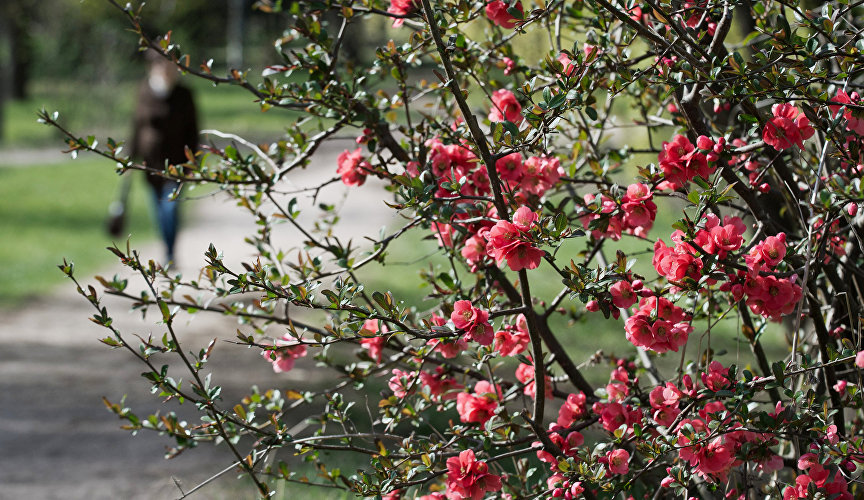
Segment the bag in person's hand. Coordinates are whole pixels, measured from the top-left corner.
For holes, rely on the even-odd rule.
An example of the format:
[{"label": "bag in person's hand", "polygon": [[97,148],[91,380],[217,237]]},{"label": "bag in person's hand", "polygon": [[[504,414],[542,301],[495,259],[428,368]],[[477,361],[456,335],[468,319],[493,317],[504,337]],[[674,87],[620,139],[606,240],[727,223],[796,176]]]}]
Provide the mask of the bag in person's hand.
[{"label": "bag in person's hand", "polygon": [[109,213],[106,222],[106,228],[108,233],[113,237],[120,237],[124,231],[126,223],[127,207],[131,182],[131,176],[128,175],[122,178],[118,198],[109,205]]}]

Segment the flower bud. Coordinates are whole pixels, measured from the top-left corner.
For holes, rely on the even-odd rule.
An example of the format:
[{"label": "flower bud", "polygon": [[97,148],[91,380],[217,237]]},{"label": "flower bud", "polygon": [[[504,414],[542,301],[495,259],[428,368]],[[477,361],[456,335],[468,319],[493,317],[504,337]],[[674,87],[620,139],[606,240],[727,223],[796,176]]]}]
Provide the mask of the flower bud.
[{"label": "flower bud", "polygon": [[701,134],[697,139],[696,144],[699,149],[704,150],[710,150],[714,148],[715,142],[710,138]]}]

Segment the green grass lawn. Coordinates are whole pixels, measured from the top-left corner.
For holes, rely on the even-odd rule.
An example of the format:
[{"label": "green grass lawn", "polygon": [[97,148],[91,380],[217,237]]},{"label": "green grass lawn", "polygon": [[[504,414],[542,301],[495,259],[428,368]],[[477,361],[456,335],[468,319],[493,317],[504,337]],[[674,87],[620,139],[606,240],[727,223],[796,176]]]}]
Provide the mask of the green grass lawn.
[{"label": "green grass lawn", "polygon": [[[107,159],[83,158],[78,160],[16,168],[0,168],[0,205],[3,216],[0,220],[0,261],[3,265],[0,275],[0,308],[12,307],[46,292],[66,278],[56,267],[64,257],[74,262],[79,276],[88,277],[117,258],[103,249],[113,243],[105,228],[108,205],[115,198],[120,179]],[[143,177],[136,177],[133,183],[126,231],[131,234],[134,242],[142,242],[154,237],[149,217],[150,204]]]}]

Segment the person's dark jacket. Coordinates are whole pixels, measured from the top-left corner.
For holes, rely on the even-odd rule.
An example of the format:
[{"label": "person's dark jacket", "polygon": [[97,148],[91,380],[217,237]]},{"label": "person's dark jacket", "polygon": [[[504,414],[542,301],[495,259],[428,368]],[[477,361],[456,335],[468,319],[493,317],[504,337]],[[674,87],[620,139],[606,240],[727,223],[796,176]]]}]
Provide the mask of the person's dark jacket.
[{"label": "person's dark jacket", "polygon": [[[149,167],[162,170],[167,162],[174,165],[188,162],[185,152],[187,145],[194,153],[198,145],[198,127],[195,106],[190,90],[179,84],[175,85],[166,97],[157,96],[145,81],[140,87],[134,121],[134,128],[130,151],[130,155],[133,159],[140,160]],[[148,181],[156,189],[163,184],[165,179],[159,175],[150,173],[147,177]]]}]

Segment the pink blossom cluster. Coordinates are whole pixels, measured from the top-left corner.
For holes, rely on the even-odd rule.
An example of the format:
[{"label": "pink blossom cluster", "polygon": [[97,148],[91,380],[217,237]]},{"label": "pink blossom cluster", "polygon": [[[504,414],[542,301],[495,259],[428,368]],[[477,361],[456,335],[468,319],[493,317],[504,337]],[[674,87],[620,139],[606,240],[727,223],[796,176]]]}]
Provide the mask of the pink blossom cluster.
[{"label": "pink blossom cluster", "polygon": [[[513,16],[506,10],[509,8],[510,0],[503,1],[499,0],[495,0],[490,2],[486,5],[485,12],[487,16],[493,23],[506,29],[512,29],[521,21]],[[521,1],[517,1],[514,7],[523,13],[524,11]]]},{"label": "pink blossom cluster", "polygon": [[506,325],[502,330],[495,332],[494,344],[494,348],[500,355],[505,357],[514,356],[524,352],[530,341],[526,317],[521,313],[517,318],[514,325]]},{"label": "pink blossom cluster", "polygon": [[504,220],[499,221],[487,232],[487,254],[494,258],[499,267],[506,260],[508,266],[514,271],[519,271],[523,269],[536,269],[545,253],[533,245],[531,241],[530,231],[535,226],[538,219],[538,215],[527,207],[522,206],[513,214],[512,223]]},{"label": "pink blossom cluster", "polygon": [[[711,482],[726,480],[732,468],[744,462],[738,456],[746,451],[748,459],[756,461],[760,469],[769,472],[783,468],[783,461],[781,457],[769,451],[768,447],[778,443],[771,433],[758,433],[745,430],[732,420],[731,414],[721,401],[712,401],[704,406],[698,413],[698,417],[682,419],[676,428],[677,442],[679,446],[679,458],[683,461],[698,475]],[[677,480],[670,475],[661,482],[661,486],[668,487]]]},{"label": "pink blossom cluster", "polygon": [[[552,423],[549,426],[548,436],[551,442],[557,446],[565,456],[572,457],[576,456],[580,448],[584,443],[584,437],[579,431],[568,431],[565,427]],[[538,449],[537,456],[539,460],[550,465],[550,470],[554,472],[561,472],[558,467],[559,461],[550,453],[542,449]],[[537,448],[542,448],[542,443],[537,441],[531,444]]]},{"label": "pink blossom cluster", "polygon": [[649,393],[649,400],[652,410],[652,419],[659,425],[668,427],[672,425],[680,413],[679,402],[683,394],[673,383],[666,382],[665,386],[657,386]]},{"label": "pink blossom cluster", "polygon": [[635,382],[629,378],[631,377],[628,371],[624,366],[624,360],[619,360],[619,365],[610,373],[610,381],[606,387],[608,401],[623,401],[630,393],[630,386]]},{"label": "pink blossom cluster", "polygon": [[364,159],[361,149],[359,147],[353,151],[344,150],[337,158],[337,174],[340,175],[342,182],[348,186],[359,186],[365,183],[366,177],[372,169],[371,165]]},{"label": "pink blossom cluster", "polygon": [[815,489],[817,493],[823,493],[824,497],[834,500],[851,500],[855,497],[848,491],[848,483],[840,470],[836,470],[832,477],[828,469],[816,462],[802,464],[802,460],[812,453],[799,458],[798,467],[806,472],[796,477],[794,486],[788,486],[783,491],[783,500],[793,500],[803,498],[813,498],[810,493],[811,484]]},{"label": "pink blossom cluster", "polygon": [[686,343],[692,327],[689,323],[690,317],[683,310],[664,297],[651,296],[642,298],[639,304],[638,309],[625,323],[625,330],[627,339],[636,346],[662,353],[669,351],[677,352],[680,347]]},{"label": "pink blossom cluster", "polygon": [[720,286],[720,291],[731,291],[733,299],[737,301],[746,298],[746,303],[753,313],[761,315],[774,321],[779,321],[782,316],[791,314],[802,297],[801,287],[794,282],[795,274],[790,278],[784,278],[764,273],[773,271],[786,255],[785,233],[780,233],[775,236],[769,236],[752,247],[748,254],[744,256],[748,271],[741,270],[729,275],[729,281]]},{"label": "pink blossom cluster", "polygon": [[476,500],[482,499],[486,492],[493,492],[500,491],[502,487],[501,477],[490,472],[487,464],[483,461],[477,461],[473,450],[464,450],[456,457],[449,458],[446,463],[448,468],[446,498],[450,500],[461,500],[465,499]]},{"label": "pink blossom cluster", "polygon": [[552,498],[562,498],[565,500],[574,500],[583,498],[582,495],[585,491],[581,481],[573,481],[564,477],[562,474],[552,474],[547,480],[547,485],[551,492]]},{"label": "pink blossom cluster", "polygon": [[455,378],[445,373],[444,366],[437,366],[434,373],[423,371],[419,372],[419,379],[422,385],[428,389],[430,394],[434,400],[442,401],[456,399],[457,397],[456,391],[464,389],[463,385],[457,382]]},{"label": "pink blossom cluster", "polygon": [[[847,121],[846,129],[860,136],[864,136],[864,117],[859,110],[848,107],[843,111],[843,116]],[[861,97],[857,92],[847,93],[841,89],[837,93],[836,97],[832,99],[832,102],[839,103],[844,105],[849,104],[859,106],[863,105]],[[831,106],[830,109],[835,116],[839,113],[841,106]]]},{"label": "pink blossom cluster", "polygon": [[532,156],[523,161],[521,153],[512,153],[501,158],[496,161],[496,169],[500,178],[508,190],[513,192],[514,196],[517,200],[526,200],[529,195],[543,196],[547,191],[557,184],[564,173],[557,157],[538,156]]},{"label": "pink blossom cluster", "polygon": [[653,225],[657,211],[657,206],[652,200],[653,194],[649,186],[638,183],[628,185],[627,191],[619,203],[605,195],[596,196],[592,194],[586,194],[583,198],[586,208],[590,213],[580,218],[583,225],[587,230],[591,221],[604,217],[608,220],[605,230],[596,229],[592,230],[592,237],[596,239],[606,237],[616,241],[621,238],[622,233],[632,234],[641,237],[646,237]]},{"label": "pink blossom cluster", "polygon": [[[518,381],[524,385],[523,393],[532,398],[536,398],[536,393],[535,370],[533,364],[520,363],[516,370],[515,375]],[[544,376],[545,382],[545,399],[553,399],[552,381],[551,378],[548,374]],[[529,356],[529,362],[531,359]]]},{"label": "pink blossom cluster", "polygon": [[469,339],[477,342],[481,345],[490,345],[494,339],[494,332],[492,327],[489,323],[489,313],[476,307],[468,300],[459,300],[454,305],[454,310],[450,315],[455,327],[465,331]]},{"label": "pink blossom cluster", "polygon": [[[437,338],[428,340],[427,345],[434,346],[434,350],[441,354],[445,358],[451,359],[456,357],[468,348],[467,340],[461,336],[455,339],[449,339]],[[447,323],[446,319],[433,313],[430,318],[430,323],[435,326],[443,327]]]},{"label": "pink blossom cluster", "polygon": [[514,214],[512,222],[500,219],[493,227],[481,226],[477,233],[467,238],[460,252],[473,271],[488,257],[494,260],[499,267],[506,261],[508,266],[515,271],[537,268],[543,256],[544,252],[533,245],[530,232],[536,225],[538,215],[525,206],[521,206]]},{"label": "pink blossom cluster", "polygon": [[763,130],[763,141],[780,152],[795,145],[803,149],[803,141],[810,138],[815,132],[814,128],[810,125],[809,119],[793,105],[788,103],[777,103],[772,106],[772,117],[767,121]]},{"label": "pink blossom cluster", "polygon": [[599,416],[600,422],[604,430],[611,433],[625,425],[627,429],[627,434],[632,433],[633,425],[642,422],[642,412],[638,409],[629,404],[623,404],[619,402],[611,402],[607,403],[599,402],[595,402],[592,406],[593,413]]},{"label": "pink blossom cluster", "polygon": [[743,243],[743,237],[746,227],[740,218],[726,216],[721,224],[719,217],[714,214],[708,214],[703,218],[704,228],[697,229],[692,241],[686,241],[684,232],[677,230],[670,236],[675,246],[669,247],[661,240],[655,241],[652,263],[657,272],[672,282],[681,282],[686,276],[698,282],[701,277],[703,270],[703,262],[698,254],[715,255],[724,260],[729,253],[739,250]]},{"label": "pink blossom cluster", "polygon": [[461,392],[457,394],[457,410],[463,423],[478,423],[482,425],[490,419],[493,415],[498,406],[498,402],[502,396],[499,387],[494,387],[488,381],[482,380],[475,384],[473,393]]},{"label": "pink blossom cluster", "polygon": [[437,137],[429,140],[424,144],[429,148],[428,155],[428,163],[431,167],[431,171],[439,186],[436,196],[441,197],[449,197],[453,195],[443,185],[464,179],[459,194],[471,196],[483,196],[491,193],[488,174],[483,164],[467,146],[461,143],[457,144],[445,144]]},{"label": "pink blossom cluster", "polygon": [[586,405],[587,398],[583,392],[569,394],[559,410],[557,421],[558,425],[563,428],[568,428],[575,422],[584,418],[588,415],[588,409]]},{"label": "pink blossom cluster", "polygon": [[276,340],[275,345],[278,349],[262,351],[262,356],[271,363],[273,371],[277,373],[289,372],[293,367],[296,359],[306,356],[307,352],[306,346],[298,343],[295,339],[286,334],[280,339]]},{"label": "pink blossom cluster", "polygon": [[[712,164],[716,161],[718,153],[713,150],[716,146],[721,152],[725,145],[721,145],[704,136],[700,136],[698,143],[699,148],[693,145],[687,137],[679,134],[674,137],[671,143],[663,141],[662,150],[658,155],[659,165],[664,174],[665,181],[658,185],[657,189],[678,189],[684,186],[690,181],[697,176],[707,180],[716,171],[716,165],[709,165],[710,160]],[[712,152],[714,156],[708,157]]]}]

